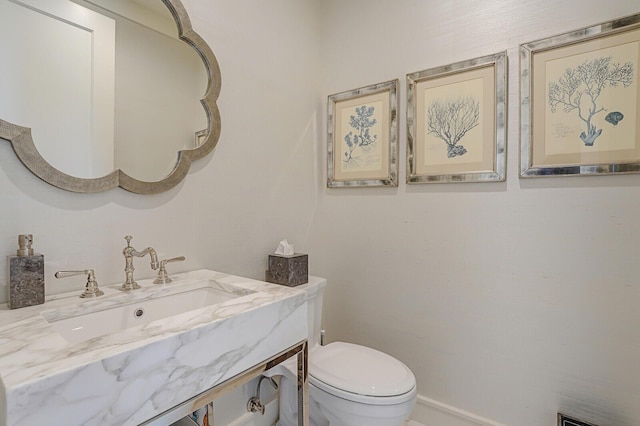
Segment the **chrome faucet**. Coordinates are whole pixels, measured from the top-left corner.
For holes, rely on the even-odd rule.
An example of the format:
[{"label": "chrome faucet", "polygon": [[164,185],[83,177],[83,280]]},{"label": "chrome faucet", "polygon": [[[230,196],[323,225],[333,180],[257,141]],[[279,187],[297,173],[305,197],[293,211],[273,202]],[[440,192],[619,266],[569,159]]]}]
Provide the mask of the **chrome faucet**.
[{"label": "chrome faucet", "polygon": [[135,282],[133,275],[134,270],[133,261],[133,257],[143,257],[148,254],[150,255],[151,268],[154,270],[158,270],[159,264],[157,254],[153,248],[149,247],[140,252],[133,248],[130,244],[132,237],[128,235],[124,237],[127,242],[127,246],[123,249],[123,253],[125,260],[125,270],[126,280],[120,288],[125,291],[130,291],[141,287]]}]

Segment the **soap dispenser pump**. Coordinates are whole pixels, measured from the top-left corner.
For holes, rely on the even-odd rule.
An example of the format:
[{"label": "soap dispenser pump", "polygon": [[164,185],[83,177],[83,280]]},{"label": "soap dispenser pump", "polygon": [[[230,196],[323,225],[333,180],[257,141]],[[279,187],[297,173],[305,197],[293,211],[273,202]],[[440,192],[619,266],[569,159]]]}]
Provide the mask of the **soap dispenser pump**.
[{"label": "soap dispenser pump", "polygon": [[32,247],[33,237],[31,234],[22,234],[18,236],[18,246],[17,255],[7,256],[9,278],[8,295],[8,308],[13,309],[36,305],[43,304],[45,300],[44,279],[44,255],[35,253]]}]

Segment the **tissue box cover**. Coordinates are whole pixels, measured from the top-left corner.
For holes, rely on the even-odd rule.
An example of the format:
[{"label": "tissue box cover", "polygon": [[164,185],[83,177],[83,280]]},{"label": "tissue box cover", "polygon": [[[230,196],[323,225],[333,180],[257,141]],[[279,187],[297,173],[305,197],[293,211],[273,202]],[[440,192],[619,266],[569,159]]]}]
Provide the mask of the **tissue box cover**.
[{"label": "tissue box cover", "polygon": [[266,281],[268,282],[290,286],[297,286],[308,282],[308,254],[295,253],[292,255],[269,255],[268,260],[268,269],[266,273]]}]

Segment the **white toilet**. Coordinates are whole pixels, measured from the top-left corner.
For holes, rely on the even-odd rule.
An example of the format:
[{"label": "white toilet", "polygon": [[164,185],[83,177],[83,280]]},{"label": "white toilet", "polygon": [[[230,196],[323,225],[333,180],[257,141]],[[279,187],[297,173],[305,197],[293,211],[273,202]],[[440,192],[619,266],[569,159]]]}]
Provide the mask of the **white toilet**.
[{"label": "white toilet", "polygon": [[[309,283],[296,287],[307,292],[309,342],[309,410],[311,426],[401,426],[410,415],[416,402],[416,384],[414,375],[408,367],[398,360],[384,353],[368,347],[342,342],[335,342],[324,346],[320,346],[320,333],[323,296],[326,280],[318,277],[309,277]],[[282,375],[280,386],[280,419],[276,426],[297,426],[297,389],[296,362],[294,358],[264,373],[265,376]]]}]

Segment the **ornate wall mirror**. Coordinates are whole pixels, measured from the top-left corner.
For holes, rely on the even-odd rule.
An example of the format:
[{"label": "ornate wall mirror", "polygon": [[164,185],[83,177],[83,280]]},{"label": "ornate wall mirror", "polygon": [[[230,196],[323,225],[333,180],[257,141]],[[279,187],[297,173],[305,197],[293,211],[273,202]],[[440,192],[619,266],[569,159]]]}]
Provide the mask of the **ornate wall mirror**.
[{"label": "ornate wall mirror", "polygon": [[134,193],[151,194],[169,190],[184,179],[192,162],[209,154],[217,143],[220,133],[220,117],[216,102],[221,87],[221,76],[217,61],[211,49],[192,28],[188,15],[180,0],[0,0],[0,57],[4,58],[0,83],[0,137],[10,142],[18,158],[39,178],[57,187],[74,192],[100,192],[119,186]]}]

